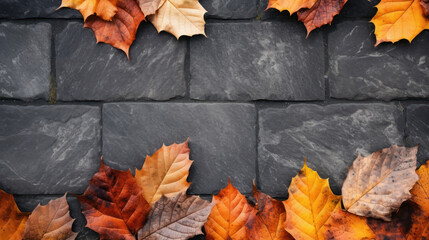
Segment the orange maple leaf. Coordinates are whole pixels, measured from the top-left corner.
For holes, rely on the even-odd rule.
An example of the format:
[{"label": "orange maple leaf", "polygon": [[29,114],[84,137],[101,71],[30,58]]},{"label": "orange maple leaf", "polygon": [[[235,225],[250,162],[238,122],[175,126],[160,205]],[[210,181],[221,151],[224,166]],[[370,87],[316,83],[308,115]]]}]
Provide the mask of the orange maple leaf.
[{"label": "orange maple leaf", "polygon": [[0,239],[18,240],[22,239],[24,232],[29,213],[22,213],[18,208],[14,200],[13,195],[0,190]]}]

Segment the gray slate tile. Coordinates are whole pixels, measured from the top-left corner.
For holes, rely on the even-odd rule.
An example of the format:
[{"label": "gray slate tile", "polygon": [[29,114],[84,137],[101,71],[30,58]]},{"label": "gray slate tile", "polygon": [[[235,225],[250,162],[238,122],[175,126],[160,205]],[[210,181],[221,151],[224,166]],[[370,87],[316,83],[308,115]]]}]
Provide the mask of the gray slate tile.
[{"label": "gray slate tile", "polygon": [[21,25],[8,22],[5,22],[0,25],[0,44],[1,48],[0,55],[0,97],[25,100],[40,99],[48,99],[51,67],[51,28],[50,24],[44,23],[25,25]]},{"label": "gray slate tile", "polygon": [[175,142],[183,142],[190,136],[189,144],[191,151],[191,159],[194,160],[191,170],[189,179],[192,183],[188,194],[211,194],[216,193],[227,185],[230,176],[233,184],[243,193],[250,193],[252,189],[252,181],[255,177],[256,151],[256,143],[255,122],[256,118],[254,106],[249,104],[204,103],[111,103],[103,106],[103,159],[106,164],[115,168],[125,170],[129,168],[133,170],[142,166],[146,155],[151,155],[164,144],[169,145]]},{"label": "gray slate tile", "polygon": [[419,36],[410,44],[404,41],[396,44],[384,44],[374,47],[375,39],[373,32],[373,25],[363,21],[352,21],[350,22],[343,22],[335,26],[329,34],[329,52],[330,62],[329,77],[331,97],[345,99],[361,100],[366,99],[375,99],[388,100],[400,98],[429,98],[429,48],[427,47],[429,43],[429,32],[424,32]]},{"label": "gray slate tile", "polygon": [[376,14],[377,10],[375,7],[379,2],[379,0],[348,0],[348,2],[346,3],[341,11],[339,16],[344,17],[362,17],[371,18]]},{"label": "gray slate tile", "polygon": [[321,34],[316,33],[305,40],[305,28],[294,22],[258,22],[248,23],[216,23],[207,25],[207,38],[200,37],[191,39],[191,55],[190,59],[191,73],[190,94],[192,99],[207,100],[255,100],[259,99],[276,100],[313,100],[324,99],[324,68],[323,43]]},{"label": "gray slate tile", "polygon": [[409,146],[414,146],[420,144],[418,155],[418,160],[420,164],[422,164],[429,160],[429,104],[414,104],[409,106],[408,106],[406,110],[407,114],[406,133],[406,141]]},{"label": "gray slate tile", "polygon": [[56,37],[57,99],[63,101],[86,100],[101,100],[108,101],[119,100],[142,99],[165,100],[184,95],[186,87],[184,75],[186,48],[186,40],[182,39],[178,41],[171,35],[164,33],[158,34],[153,26],[148,23],[143,23],[139,30],[135,41],[130,50],[130,62],[126,57],[125,53],[104,43],[96,44],[96,39],[91,29],[82,29],[82,23],[69,23]]},{"label": "gray slate tile", "polygon": [[264,109],[259,112],[259,139],[258,154],[259,183],[262,191],[277,197],[285,197],[291,180],[303,166],[304,158],[307,158],[307,164],[323,178],[329,178],[332,189],[338,194],[340,190],[348,168],[359,153],[366,155],[393,144],[402,144],[403,122],[403,113],[394,105],[373,103],[375,104],[336,104],[324,106],[309,104],[300,104],[292,105],[286,108],[272,108]]},{"label": "gray slate tile", "polygon": [[257,6],[258,0],[200,0],[201,5],[208,11],[205,16],[206,18],[229,19],[243,19],[256,18],[257,14]]},{"label": "gray slate tile", "polygon": [[57,106],[11,106],[1,105],[0,110],[0,155],[0,189],[16,194],[62,194],[68,191],[78,194],[86,188],[89,180],[98,169],[100,158],[100,111],[99,107],[77,105]]},{"label": "gray slate tile", "polygon": [[61,0],[0,0],[0,18],[22,19],[23,18],[82,18],[81,14],[77,10],[66,8],[56,10],[61,4]]}]

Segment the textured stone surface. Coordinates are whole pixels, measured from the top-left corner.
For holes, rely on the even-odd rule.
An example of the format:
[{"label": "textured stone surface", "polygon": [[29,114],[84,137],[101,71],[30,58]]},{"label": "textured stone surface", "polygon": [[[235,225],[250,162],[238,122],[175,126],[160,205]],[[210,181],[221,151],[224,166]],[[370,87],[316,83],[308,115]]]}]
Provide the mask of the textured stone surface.
[{"label": "textured stone surface", "polygon": [[186,40],[182,39],[178,41],[171,35],[164,33],[158,34],[153,26],[148,23],[143,23],[138,32],[136,39],[130,50],[131,61],[127,59],[125,53],[104,43],[97,44],[92,29],[82,29],[82,23],[69,23],[56,37],[57,96],[59,100],[67,101],[76,100],[105,100],[144,99],[165,100],[175,97],[184,95],[186,86],[184,69],[186,49]]},{"label": "textured stone surface", "polygon": [[286,108],[270,108],[259,111],[259,144],[258,148],[259,156],[258,162],[260,187],[263,192],[276,196],[285,197],[291,180],[303,166],[303,161],[306,157],[308,165],[319,173],[321,177],[325,178],[329,177],[331,186],[336,193],[340,193],[340,188],[350,165],[359,153],[366,155],[393,144],[402,144],[403,122],[402,112],[394,105],[373,103],[375,104],[337,104],[324,106],[309,104],[300,104],[292,105]]},{"label": "textured stone surface", "polygon": [[100,149],[100,111],[98,107],[72,105],[62,106],[8,106],[2,105],[0,109],[0,189],[16,194],[60,194],[70,191],[77,194],[83,192],[87,185],[88,181],[97,170],[99,165]]},{"label": "textured stone surface", "polygon": [[339,16],[344,17],[364,17],[371,18],[376,14],[377,10],[375,7],[379,2],[379,0],[348,0],[341,11]]},{"label": "textured stone surface", "polygon": [[201,5],[207,10],[205,17],[208,18],[231,19],[244,19],[255,18],[257,15],[257,4],[258,0],[200,0]]},{"label": "textured stone surface", "polygon": [[38,18],[82,18],[81,14],[76,10],[65,8],[60,9],[56,11],[56,10],[61,4],[61,0],[0,0],[0,18]]},{"label": "textured stone surface", "polygon": [[386,100],[411,97],[415,98],[422,97],[429,97],[429,48],[427,47],[429,43],[429,32],[424,32],[415,39],[411,45],[406,42],[401,42],[397,44],[382,44],[375,48],[375,38],[373,32],[373,26],[366,22],[358,21],[340,23],[333,28],[329,35],[329,51],[330,63],[329,76],[331,96],[335,98],[352,99],[358,100],[367,99],[379,99]]},{"label": "textured stone surface", "polygon": [[1,48],[0,55],[0,97],[27,100],[40,98],[47,99],[49,94],[50,73],[51,69],[50,61],[51,47],[51,26],[46,23],[23,25],[22,25],[7,22],[0,24],[0,44]]},{"label": "textured stone surface", "polygon": [[175,142],[181,142],[190,137],[189,144],[191,151],[191,159],[194,160],[189,179],[192,183],[189,193],[194,194],[209,194],[216,193],[227,185],[229,176],[237,188],[244,193],[250,193],[252,189],[252,181],[255,177],[256,147],[255,121],[256,117],[254,107],[249,104],[171,103],[112,103],[103,105],[103,159],[107,165],[120,169],[141,168],[146,155],[151,155],[164,144],[169,145]]},{"label": "textured stone surface", "polygon": [[281,12],[278,10],[273,8],[269,9],[267,9],[267,8],[269,1],[270,0],[260,0],[260,2],[258,8],[258,17],[259,17],[264,20],[266,19],[277,18],[292,18],[296,21],[297,21],[296,14],[293,14],[291,17],[288,11],[285,11]]},{"label": "textured stone surface", "polygon": [[429,160],[429,104],[413,104],[406,108],[407,115],[406,120],[407,118],[406,131],[406,141],[409,146],[414,146],[420,144],[418,155],[418,160],[420,164],[422,164]]},{"label": "textured stone surface", "polygon": [[191,40],[191,97],[195,99],[248,100],[262,99],[277,100],[311,100],[324,99],[324,82],[323,75],[324,67],[322,38],[320,34],[315,34],[306,39],[305,29],[297,23],[285,22],[254,22],[250,23],[222,23],[208,24],[207,29],[208,38],[196,38]]}]

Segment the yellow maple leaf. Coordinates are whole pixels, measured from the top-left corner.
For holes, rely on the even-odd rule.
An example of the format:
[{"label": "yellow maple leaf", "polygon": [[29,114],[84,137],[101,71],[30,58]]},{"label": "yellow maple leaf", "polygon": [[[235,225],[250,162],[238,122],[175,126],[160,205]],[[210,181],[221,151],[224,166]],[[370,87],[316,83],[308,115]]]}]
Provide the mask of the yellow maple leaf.
[{"label": "yellow maple leaf", "polygon": [[90,15],[95,14],[101,18],[106,21],[111,21],[117,11],[117,0],[62,0],[62,5],[58,8],[67,7],[72,8],[80,11],[83,16],[85,21]]},{"label": "yellow maple leaf", "polygon": [[268,4],[268,5],[267,9],[272,8],[274,8],[280,11],[282,11],[287,10],[291,15],[301,9],[310,8],[315,4],[317,0],[270,0]]}]

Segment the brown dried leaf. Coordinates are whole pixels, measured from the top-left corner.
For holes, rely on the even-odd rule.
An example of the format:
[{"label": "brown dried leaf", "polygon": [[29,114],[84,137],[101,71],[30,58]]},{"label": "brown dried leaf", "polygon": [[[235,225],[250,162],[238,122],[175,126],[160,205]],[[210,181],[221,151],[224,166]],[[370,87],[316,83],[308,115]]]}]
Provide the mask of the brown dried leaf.
[{"label": "brown dried leaf", "polygon": [[331,217],[325,225],[327,229],[325,233],[325,239],[334,240],[334,239],[343,240],[347,240],[374,239],[375,235],[374,233],[367,224],[366,218],[352,214],[341,209],[337,209],[331,213]]},{"label": "brown dried leaf", "polygon": [[18,208],[15,202],[13,195],[0,190],[0,239],[17,240],[22,239],[24,232],[29,213],[22,213]]},{"label": "brown dried leaf", "polygon": [[347,177],[344,182],[342,189],[344,206],[347,211],[361,216],[379,218],[389,221],[392,212],[396,211],[404,201],[411,197],[410,190],[419,178],[415,172],[417,159],[416,156],[418,147],[408,148],[395,145],[389,148],[385,148],[366,157],[358,156],[349,169]]},{"label": "brown dried leaf", "polygon": [[146,17],[147,16],[157,13],[155,12],[164,4],[166,0],[138,0],[138,1],[140,8]]},{"label": "brown dried leaf", "polygon": [[423,10],[424,13],[426,17],[429,17],[429,0],[420,0],[420,5],[422,6]]}]

